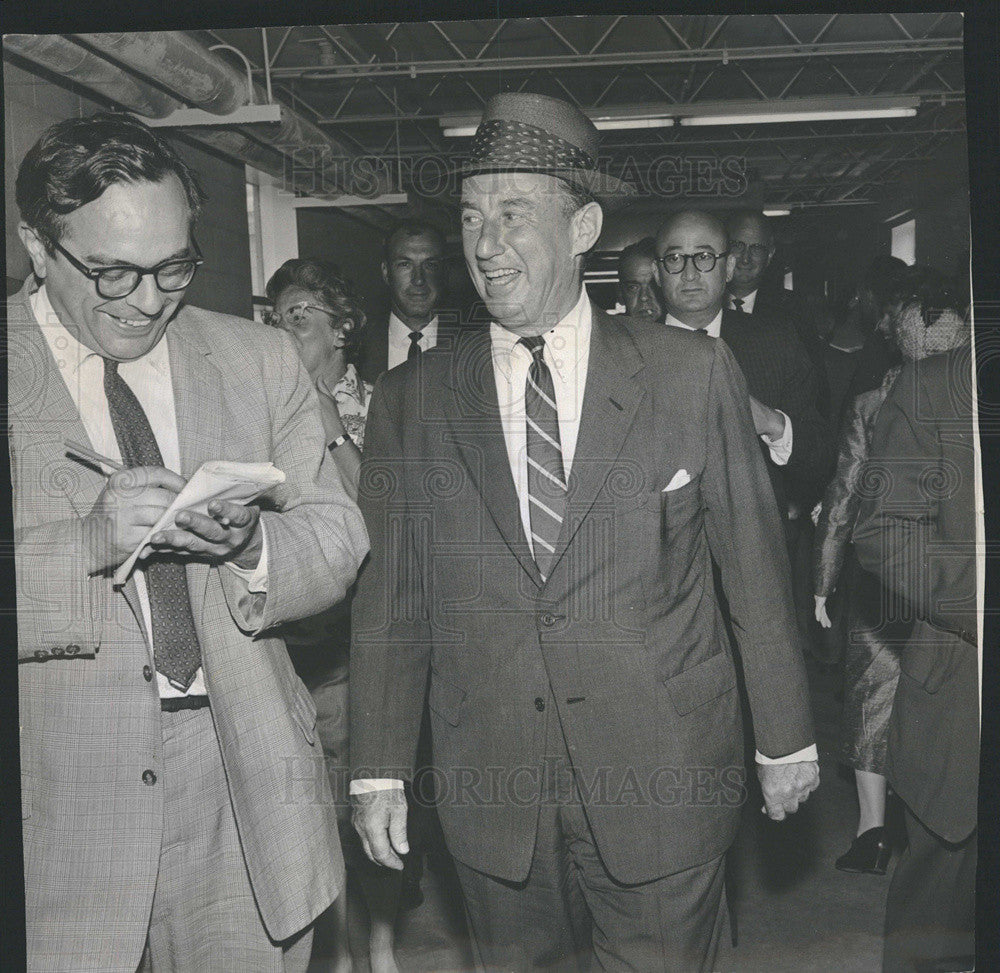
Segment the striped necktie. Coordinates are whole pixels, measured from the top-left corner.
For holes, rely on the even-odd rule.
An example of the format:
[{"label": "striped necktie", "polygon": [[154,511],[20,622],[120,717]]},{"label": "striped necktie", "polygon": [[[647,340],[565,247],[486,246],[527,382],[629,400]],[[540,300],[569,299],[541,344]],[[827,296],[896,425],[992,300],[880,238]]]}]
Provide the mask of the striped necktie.
[{"label": "striped necktie", "polygon": [[[146,562],[144,569],[149,599],[155,669],[164,675],[175,688],[186,692],[201,665],[201,650],[195,627],[187,585],[185,565],[181,562],[156,556]],[[147,416],[131,388],[118,373],[118,361],[104,358],[104,386],[113,427],[124,464],[129,467],[163,465],[162,456]]]},{"label": "striped necktie", "polygon": [[529,516],[534,559],[545,582],[553,563],[565,513],[567,484],[564,471],[553,380],[548,367],[543,360],[544,340],[540,335],[519,339],[532,355],[525,388],[525,412],[526,418]]}]

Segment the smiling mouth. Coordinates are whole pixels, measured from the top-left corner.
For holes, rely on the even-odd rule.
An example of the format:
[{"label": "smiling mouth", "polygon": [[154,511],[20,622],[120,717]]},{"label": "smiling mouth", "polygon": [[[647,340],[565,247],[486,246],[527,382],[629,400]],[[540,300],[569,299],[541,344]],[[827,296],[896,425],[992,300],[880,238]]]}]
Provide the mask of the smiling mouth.
[{"label": "smiling mouth", "polygon": [[488,285],[492,286],[501,287],[507,286],[520,276],[520,271],[515,269],[507,268],[495,270],[482,271]]},{"label": "smiling mouth", "polygon": [[116,323],[120,327],[124,329],[137,331],[146,329],[155,323],[158,317],[138,319],[131,319],[120,317],[105,311],[104,313]]}]

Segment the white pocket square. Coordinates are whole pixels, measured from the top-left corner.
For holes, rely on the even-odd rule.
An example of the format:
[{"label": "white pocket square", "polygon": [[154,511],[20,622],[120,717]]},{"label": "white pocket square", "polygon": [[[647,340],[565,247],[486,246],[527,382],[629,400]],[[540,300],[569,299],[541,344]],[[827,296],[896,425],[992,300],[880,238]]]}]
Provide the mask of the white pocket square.
[{"label": "white pocket square", "polygon": [[686,485],[691,481],[691,477],[685,469],[679,469],[674,475],[669,483],[662,492],[668,492],[676,490]]}]

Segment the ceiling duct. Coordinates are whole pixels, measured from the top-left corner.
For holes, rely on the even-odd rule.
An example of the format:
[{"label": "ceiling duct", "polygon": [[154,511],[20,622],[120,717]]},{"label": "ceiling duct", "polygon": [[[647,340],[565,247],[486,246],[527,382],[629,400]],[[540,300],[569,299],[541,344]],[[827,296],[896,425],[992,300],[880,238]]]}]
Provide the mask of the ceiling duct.
[{"label": "ceiling duct", "polygon": [[[258,85],[248,86],[246,77],[195,40],[180,32],[81,34],[85,47],[64,35],[5,35],[5,49],[139,115],[159,119],[179,108],[194,106],[221,116],[252,101],[265,102],[266,94]],[[295,111],[282,104],[282,122],[248,129],[184,128],[177,131],[290,183],[292,188],[321,198],[335,198],[350,189],[350,161],[358,157]],[[376,192],[388,191],[389,178]]]},{"label": "ceiling duct", "polygon": [[[223,116],[248,104],[264,104],[268,100],[266,91],[257,84],[249,85],[245,74],[195,39],[180,31],[80,34],[75,36],[91,48],[173,93],[187,104]],[[349,163],[358,156],[299,113],[283,105],[281,122],[276,125],[262,125],[253,129],[253,136],[292,158],[296,169],[310,169],[322,177],[319,182],[314,178],[299,179],[310,183],[306,191],[312,195],[328,198],[351,191]],[[384,185],[377,188],[380,193],[390,189],[387,176]]]}]

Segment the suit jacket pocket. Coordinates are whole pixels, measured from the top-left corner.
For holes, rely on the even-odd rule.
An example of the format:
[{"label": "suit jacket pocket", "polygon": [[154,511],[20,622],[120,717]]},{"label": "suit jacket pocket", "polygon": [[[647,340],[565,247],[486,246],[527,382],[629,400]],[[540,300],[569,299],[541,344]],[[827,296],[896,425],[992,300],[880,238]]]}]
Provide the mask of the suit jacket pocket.
[{"label": "suit jacket pocket", "polygon": [[692,521],[703,510],[700,476],[694,476],[690,482],[674,490],[660,492],[661,534],[665,537]]},{"label": "suit jacket pocket", "polygon": [[460,709],[467,696],[465,691],[442,678],[436,671],[432,671],[428,700],[428,705],[431,710],[451,725],[458,726],[460,721]]},{"label": "suit jacket pocket", "polygon": [[666,679],[665,684],[674,705],[679,715],[686,715],[702,704],[717,698],[734,688],[736,684],[736,675],[734,666],[725,650]]}]

